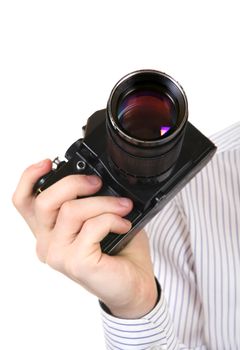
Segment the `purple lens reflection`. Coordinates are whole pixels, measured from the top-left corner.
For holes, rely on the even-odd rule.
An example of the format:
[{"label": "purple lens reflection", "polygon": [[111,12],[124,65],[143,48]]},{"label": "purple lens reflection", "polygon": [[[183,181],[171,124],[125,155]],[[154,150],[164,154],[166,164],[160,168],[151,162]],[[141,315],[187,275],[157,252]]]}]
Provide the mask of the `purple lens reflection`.
[{"label": "purple lens reflection", "polygon": [[160,136],[162,136],[170,130],[172,128],[169,126],[161,126],[160,129]]}]

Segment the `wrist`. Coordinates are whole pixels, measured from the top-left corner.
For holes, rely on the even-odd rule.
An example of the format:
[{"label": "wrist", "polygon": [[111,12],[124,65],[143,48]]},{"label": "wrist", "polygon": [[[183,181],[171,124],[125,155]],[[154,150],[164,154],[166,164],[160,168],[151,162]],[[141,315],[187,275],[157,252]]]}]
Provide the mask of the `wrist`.
[{"label": "wrist", "polygon": [[159,300],[161,291],[160,292],[160,287],[157,281],[153,277],[151,283],[144,283],[149,287],[143,288],[136,286],[136,291],[133,298],[127,302],[121,304],[117,303],[101,302],[102,307],[105,311],[118,318],[129,319],[137,319],[142,317],[149,313],[156,305]]}]

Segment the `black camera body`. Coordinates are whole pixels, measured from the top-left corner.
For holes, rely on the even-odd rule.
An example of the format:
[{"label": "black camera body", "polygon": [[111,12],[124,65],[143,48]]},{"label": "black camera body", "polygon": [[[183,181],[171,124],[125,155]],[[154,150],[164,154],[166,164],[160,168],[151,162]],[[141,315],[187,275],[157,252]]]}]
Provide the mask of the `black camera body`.
[{"label": "black camera body", "polygon": [[[55,168],[38,180],[33,189],[34,193],[38,194],[59,180],[66,176],[74,174],[93,174],[102,178],[103,186],[96,195],[101,196],[120,196],[131,198],[134,204],[132,211],[125,217],[132,222],[132,228],[124,235],[110,233],[101,241],[101,248],[103,252],[112,255],[117,254],[176,194],[192,178],[206,165],[216,151],[215,145],[191,124],[187,120],[187,113],[186,100],[182,101],[178,99],[184,94],[182,88],[171,78],[165,74],[155,71],[146,70],[135,72],[125,77],[115,86],[109,99],[108,108],[95,112],[88,120],[84,130],[84,137],[75,142],[65,153],[66,161],[54,161]],[[180,89],[180,95],[170,101],[177,108],[177,117],[174,125],[164,119],[161,137],[155,138],[149,131],[147,139],[134,135],[131,131],[131,127],[123,127],[116,116],[120,114],[114,112],[114,98],[117,98],[119,107],[119,98],[126,105],[130,106],[130,112],[135,114],[127,115],[128,110],[124,110],[124,118],[137,119],[137,125],[141,124],[142,120],[134,109],[136,105],[144,110],[146,100],[148,109],[153,106],[155,112],[157,104],[161,104],[160,108],[164,108],[164,118],[169,108],[162,96],[177,95],[176,86]],[[181,102],[185,103],[183,117],[179,116],[181,111]],[[137,92],[132,99],[126,91]],[[117,127],[111,122],[111,112],[115,120]],[[156,91],[155,86],[161,87],[160,94]],[[138,90],[143,91],[143,82],[145,91],[152,91],[144,94]],[[156,128],[154,115],[152,129]],[[115,95],[120,92],[120,96]],[[158,110],[158,115],[162,111]]]}]

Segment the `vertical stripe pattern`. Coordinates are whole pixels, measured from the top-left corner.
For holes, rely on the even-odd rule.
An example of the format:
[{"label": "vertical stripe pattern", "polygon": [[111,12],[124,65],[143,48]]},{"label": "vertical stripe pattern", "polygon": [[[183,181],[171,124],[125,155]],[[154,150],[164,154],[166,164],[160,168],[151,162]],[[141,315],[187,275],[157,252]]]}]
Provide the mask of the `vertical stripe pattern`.
[{"label": "vertical stripe pattern", "polygon": [[149,314],[138,320],[120,320],[102,311],[107,350],[123,349],[135,349],[139,350],[152,349],[168,349],[172,350],[181,349],[226,349],[233,350],[240,349],[240,122],[213,137],[213,141],[218,145],[218,151],[210,163],[169,203],[165,207],[146,227],[150,242],[154,271],[162,290],[161,296],[158,304]]}]

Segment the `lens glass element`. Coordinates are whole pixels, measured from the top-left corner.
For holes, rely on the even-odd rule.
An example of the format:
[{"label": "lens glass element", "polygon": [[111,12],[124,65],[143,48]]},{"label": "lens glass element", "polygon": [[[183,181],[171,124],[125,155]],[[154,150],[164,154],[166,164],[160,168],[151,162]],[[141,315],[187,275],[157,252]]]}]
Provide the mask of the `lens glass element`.
[{"label": "lens glass element", "polygon": [[118,121],[122,129],[130,136],[138,139],[147,141],[154,140],[167,136],[175,126],[177,121],[177,113],[174,101],[165,92],[148,89],[143,89],[139,90],[135,90],[120,100],[117,110],[117,115]]}]

